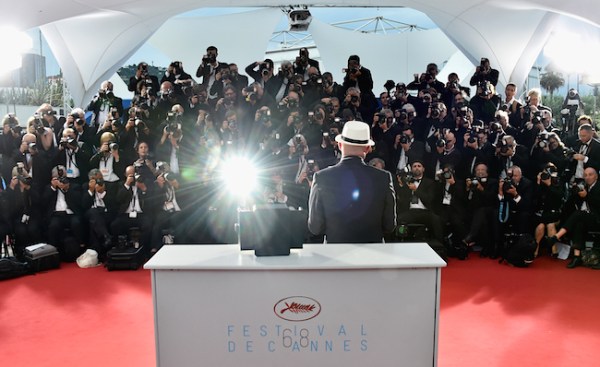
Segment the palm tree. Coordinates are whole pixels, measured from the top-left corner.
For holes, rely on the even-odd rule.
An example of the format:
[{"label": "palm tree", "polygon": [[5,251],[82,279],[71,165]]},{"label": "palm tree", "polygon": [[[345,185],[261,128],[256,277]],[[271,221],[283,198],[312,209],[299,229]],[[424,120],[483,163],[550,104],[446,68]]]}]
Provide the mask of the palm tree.
[{"label": "palm tree", "polygon": [[557,90],[564,85],[564,79],[562,74],[553,72],[552,70],[541,75],[540,81],[540,85],[549,92],[551,98],[553,97],[553,93]]}]

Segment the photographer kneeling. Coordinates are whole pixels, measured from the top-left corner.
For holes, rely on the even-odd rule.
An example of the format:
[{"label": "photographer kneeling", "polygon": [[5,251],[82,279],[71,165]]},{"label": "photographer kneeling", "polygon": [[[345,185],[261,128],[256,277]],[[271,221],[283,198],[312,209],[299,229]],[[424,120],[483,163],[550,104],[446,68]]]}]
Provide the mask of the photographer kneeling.
[{"label": "photographer kneeling", "polygon": [[[553,245],[567,233],[571,236],[573,252],[573,258],[566,268],[574,268],[583,264],[581,256],[581,250],[585,248],[585,237],[588,232],[594,230],[600,230],[600,186],[597,185],[598,175],[597,171],[591,167],[587,167],[584,172],[584,185],[578,185],[575,189],[574,202],[576,209],[566,220],[557,234],[549,239],[551,245]],[[600,269],[600,266],[596,265],[593,269]]]},{"label": "photographer kneeling", "polygon": [[[549,162],[545,167],[537,176],[537,189],[536,220],[538,223],[535,230],[535,238],[537,246],[534,255],[537,257],[542,240],[546,234],[550,237],[554,236],[557,232],[557,228],[561,215],[565,191],[564,186],[559,177],[557,168],[553,163]],[[556,257],[558,253],[556,246],[551,246],[551,256]]]}]

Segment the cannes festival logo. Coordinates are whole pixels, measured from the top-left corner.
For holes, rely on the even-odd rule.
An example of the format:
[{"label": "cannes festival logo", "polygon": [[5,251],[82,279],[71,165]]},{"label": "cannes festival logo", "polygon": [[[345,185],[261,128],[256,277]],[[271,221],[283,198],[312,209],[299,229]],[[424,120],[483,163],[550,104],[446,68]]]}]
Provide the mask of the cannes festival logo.
[{"label": "cannes festival logo", "polygon": [[321,306],[319,302],[309,297],[297,296],[285,298],[277,302],[274,307],[274,313],[280,318],[289,321],[305,321],[317,317],[321,311]]}]

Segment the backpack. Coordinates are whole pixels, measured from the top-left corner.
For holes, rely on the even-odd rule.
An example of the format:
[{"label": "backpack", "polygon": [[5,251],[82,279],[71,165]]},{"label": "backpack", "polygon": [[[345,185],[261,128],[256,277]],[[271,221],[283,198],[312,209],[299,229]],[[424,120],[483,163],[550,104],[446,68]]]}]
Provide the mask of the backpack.
[{"label": "backpack", "polygon": [[15,278],[32,273],[31,272],[27,263],[19,262],[16,258],[12,257],[8,257],[4,258],[0,258],[0,280],[3,280]]},{"label": "backpack", "polygon": [[506,242],[503,257],[500,261],[501,264],[503,260],[516,267],[526,267],[533,262],[535,250],[537,246],[535,240],[531,234],[526,233],[513,236]]}]

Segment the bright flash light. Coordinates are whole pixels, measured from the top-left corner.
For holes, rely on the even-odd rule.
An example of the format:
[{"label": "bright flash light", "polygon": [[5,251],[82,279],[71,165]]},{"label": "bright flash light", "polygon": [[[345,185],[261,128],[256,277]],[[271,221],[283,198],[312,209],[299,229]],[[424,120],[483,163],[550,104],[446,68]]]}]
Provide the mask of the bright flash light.
[{"label": "bright flash light", "polygon": [[0,76],[10,71],[21,67],[22,59],[22,54],[32,48],[32,39],[25,33],[8,26],[0,26],[0,47],[3,51],[3,55],[0,59]]},{"label": "bright flash light", "polygon": [[258,174],[257,170],[253,164],[248,158],[242,157],[232,157],[223,163],[221,174],[221,178],[227,187],[228,191],[239,197],[246,197],[256,188],[258,179]]}]

